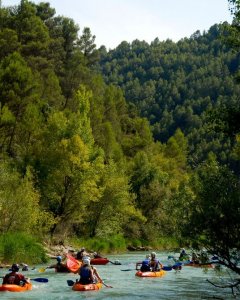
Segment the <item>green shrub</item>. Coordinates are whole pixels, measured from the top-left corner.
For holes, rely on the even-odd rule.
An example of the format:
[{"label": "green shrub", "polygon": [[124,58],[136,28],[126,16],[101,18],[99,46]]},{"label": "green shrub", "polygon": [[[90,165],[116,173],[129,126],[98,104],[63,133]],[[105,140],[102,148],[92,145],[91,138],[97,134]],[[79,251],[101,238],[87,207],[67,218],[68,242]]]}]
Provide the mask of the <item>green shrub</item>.
[{"label": "green shrub", "polygon": [[126,246],[125,239],[120,235],[119,235],[108,236],[110,237],[107,239],[96,238],[76,239],[72,240],[71,243],[76,248],[84,247],[90,251],[96,251],[102,253],[110,253],[114,252],[125,251],[126,250]]},{"label": "green shrub", "polygon": [[12,262],[20,263],[22,262],[30,264],[44,263],[47,262],[47,257],[46,257],[44,249],[40,243],[36,239],[31,236],[24,233],[8,233],[0,236],[0,260],[5,263],[14,263]]}]

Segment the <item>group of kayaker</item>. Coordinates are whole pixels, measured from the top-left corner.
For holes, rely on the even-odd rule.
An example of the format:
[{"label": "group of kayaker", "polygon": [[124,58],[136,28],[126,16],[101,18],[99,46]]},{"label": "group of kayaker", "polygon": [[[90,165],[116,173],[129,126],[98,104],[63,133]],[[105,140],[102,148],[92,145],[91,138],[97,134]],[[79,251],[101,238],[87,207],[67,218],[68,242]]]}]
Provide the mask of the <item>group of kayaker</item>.
[{"label": "group of kayaker", "polygon": [[[85,248],[81,248],[76,254],[72,253],[71,254],[79,263],[80,269],[79,267],[78,273],[81,277],[76,281],[82,284],[87,284],[99,282],[103,282],[96,268],[90,264],[90,255],[86,252]],[[23,285],[27,282],[29,282],[27,278],[23,274],[19,273],[20,266],[18,264],[14,263],[9,271],[12,271],[4,276],[2,284],[8,284]],[[70,272],[67,266],[66,262],[64,262],[68,255],[67,254],[62,256],[56,256],[57,263],[47,266],[46,269],[54,268],[58,272]],[[102,258],[97,252],[94,252],[93,255],[94,258]],[[22,264],[23,266],[23,270],[28,270],[26,264]]]},{"label": "group of kayaker", "polygon": [[163,266],[159,260],[157,259],[156,254],[155,252],[150,253],[152,254],[147,254],[145,259],[141,262],[136,263],[136,270],[138,270],[139,265],[141,266],[140,268],[141,272],[147,272],[151,271],[153,272],[160,271]]}]

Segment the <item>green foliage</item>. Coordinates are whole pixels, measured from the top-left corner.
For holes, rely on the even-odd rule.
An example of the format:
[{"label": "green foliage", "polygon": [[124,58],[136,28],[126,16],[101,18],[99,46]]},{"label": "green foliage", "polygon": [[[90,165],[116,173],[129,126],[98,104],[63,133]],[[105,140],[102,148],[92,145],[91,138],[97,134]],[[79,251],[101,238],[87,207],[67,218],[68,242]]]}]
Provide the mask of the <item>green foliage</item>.
[{"label": "green foliage", "polygon": [[74,240],[74,244],[78,247],[83,246],[90,251],[94,251],[102,253],[110,253],[124,251],[126,250],[126,244],[125,240],[122,235],[109,235],[109,236],[103,239],[99,238],[88,238],[84,239]]},{"label": "green foliage", "polygon": [[238,261],[235,260],[232,255],[232,251],[240,249],[239,239],[240,229],[239,225],[240,215],[239,209],[240,205],[239,195],[240,193],[239,179],[228,167],[219,165],[214,159],[210,158],[207,162],[198,168],[197,172],[193,175],[192,186],[195,196],[189,204],[187,210],[188,217],[187,222],[183,223],[182,229],[184,229],[184,236],[190,238],[195,241],[195,245],[199,244],[207,249],[213,254],[218,255],[225,263],[229,268],[235,271],[239,274]]},{"label": "green foliage", "polygon": [[0,223],[1,233],[5,233],[11,231],[22,231],[30,233],[36,223],[37,223],[39,210],[39,196],[38,192],[34,189],[32,177],[30,170],[27,171],[26,175],[22,178],[15,168],[10,163],[6,162],[1,162],[0,167],[0,183],[1,187],[0,198]]},{"label": "green foliage", "polygon": [[0,261],[6,263],[19,263],[23,262],[29,264],[38,264],[47,262],[47,258],[45,254],[45,251],[40,243],[36,239],[31,236],[21,232],[17,232],[15,233],[9,233],[0,235]]},{"label": "green foliage", "polygon": [[[179,128],[188,140],[190,157],[189,162],[193,166],[206,159],[208,152],[212,151],[216,152],[218,158],[225,163],[229,161],[231,149],[229,137],[224,136],[219,132],[210,131],[207,122],[207,111],[220,106],[234,104],[234,98],[238,99],[239,89],[235,81],[235,74],[239,67],[239,56],[229,49],[222,37],[229,34],[225,28],[226,24],[215,24],[206,32],[197,31],[188,39],[183,39],[176,43],[169,40],[161,42],[156,40],[150,44],[136,40],[131,43],[123,42],[116,48],[107,53],[103,51],[99,66],[106,82],[117,84],[123,89],[127,102],[136,107],[142,117],[146,117],[151,125],[154,139],[166,143]],[[124,140],[125,153],[138,145],[137,137]],[[239,39],[239,26],[234,40]]]},{"label": "green foliage", "polygon": [[[126,247],[125,239],[138,243],[151,243],[162,247],[174,245],[175,241],[157,240],[161,237],[180,236],[179,219],[186,225],[188,221],[187,208],[191,204],[197,193],[190,184],[188,163],[194,166],[206,158],[211,151],[215,153],[217,158],[225,162],[231,161],[236,166],[239,155],[238,142],[233,139],[238,132],[237,113],[227,128],[227,121],[220,122],[224,129],[234,134],[230,137],[207,124],[211,110],[222,106],[228,112],[227,117],[233,116],[230,106],[234,107],[239,91],[233,76],[239,65],[238,57],[220,42],[219,38],[225,26],[215,25],[202,34],[198,31],[189,38],[175,43],[169,40],[162,42],[156,39],[150,44],[136,40],[131,43],[123,42],[114,50],[107,52],[105,48],[96,49],[94,36],[87,27],[79,35],[79,26],[70,18],[55,15],[55,10],[47,3],[36,4],[23,0],[17,7],[1,9],[0,55],[0,182],[0,227],[2,232],[22,231],[35,234],[42,238],[61,234],[63,240],[69,237],[80,236],[85,238],[90,248],[106,252]],[[101,53],[101,64],[96,64]],[[162,141],[156,143],[153,138]]]}]

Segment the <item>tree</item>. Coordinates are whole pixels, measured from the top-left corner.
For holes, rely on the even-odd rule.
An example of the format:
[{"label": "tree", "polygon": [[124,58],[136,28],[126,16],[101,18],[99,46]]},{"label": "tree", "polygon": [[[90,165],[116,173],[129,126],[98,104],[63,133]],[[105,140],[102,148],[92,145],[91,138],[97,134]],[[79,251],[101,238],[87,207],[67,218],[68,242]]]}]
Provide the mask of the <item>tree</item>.
[{"label": "tree", "polygon": [[81,36],[78,43],[80,49],[83,53],[87,60],[87,65],[92,65],[98,61],[99,57],[98,50],[97,52],[96,47],[95,40],[96,36],[91,34],[90,28],[86,27],[85,27]]},{"label": "tree", "polygon": [[1,188],[0,197],[0,223],[1,233],[14,232],[26,232],[31,233],[34,229],[40,218],[39,195],[38,191],[34,188],[34,184],[33,177],[29,168],[26,175],[22,178],[10,160],[6,160],[0,162],[0,190]]},{"label": "tree", "polygon": [[240,197],[240,186],[238,177],[227,167],[219,165],[212,157],[205,163],[199,167],[192,179],[192,188],[195,195],[192,199],[187,209],[187,213],[189,217],[188,221],[183,226],[185,237],[191,237],[195,247],[205,247],[211,254],[215,254],[219,257],[219,262],[240,275],[239,261],[240,261],[239,251],[240,247]]}]

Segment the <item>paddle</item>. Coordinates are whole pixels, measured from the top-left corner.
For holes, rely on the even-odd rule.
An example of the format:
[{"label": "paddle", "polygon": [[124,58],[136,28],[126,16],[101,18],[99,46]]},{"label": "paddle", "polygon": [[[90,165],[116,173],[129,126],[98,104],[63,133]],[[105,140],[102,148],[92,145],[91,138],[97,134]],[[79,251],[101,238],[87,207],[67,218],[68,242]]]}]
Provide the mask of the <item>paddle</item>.
[{"label": "paddle", "polygon": [[[72,280],[67,280],[68,287],[69,286],[73,286],[75,282]],[[103,285],[108,288],[114,288],[112,286],[108,285],[103,282],[102,283]]]},{"label": "paddle", "polygon": [[110,288],[114,288],[112,286],[105,284],[102,280],[102,283],[105,287]]},{"label": "paddle", "polygon": [[68,287],[69,286],[73,286],[75,282],[72,280],[67,280]]},{"label": "paddle", "polygon": [[120,265],[122,264],[118,261],[113,262],[109,260],[109,262],[115,265]]},{"label": "paddle", "polygon": [[41,272],[41,273],[45,272],[47,268],[41,268],[37,270],[39,271],[37,272]]},{"label": "paddle", "polygon": [[[163,266],[161,269],[165,271],[170,271],[174,268],[171,266]],[[123,269],[120,271],[138,271],[140,270],[132,269]],[[152,272],[150,271],[145,271],[148,272]]]},{"label": "paddle", "polygon": [[[46,278],[28,278],[32,281],[34,281],[43,283],[47,283],[49,280]],[[3,278],[2,276],[1,278]]]},{"label": "paddle", "polygon": [[44,283],[47,283],[49,280],[46,278],[29,278],[33,281]]},{"label": "paddle", "polygon": [[173,267],[169,266],[164,266],[163,265],[162,270],[166,271],[170,271],[174,268]]}]

